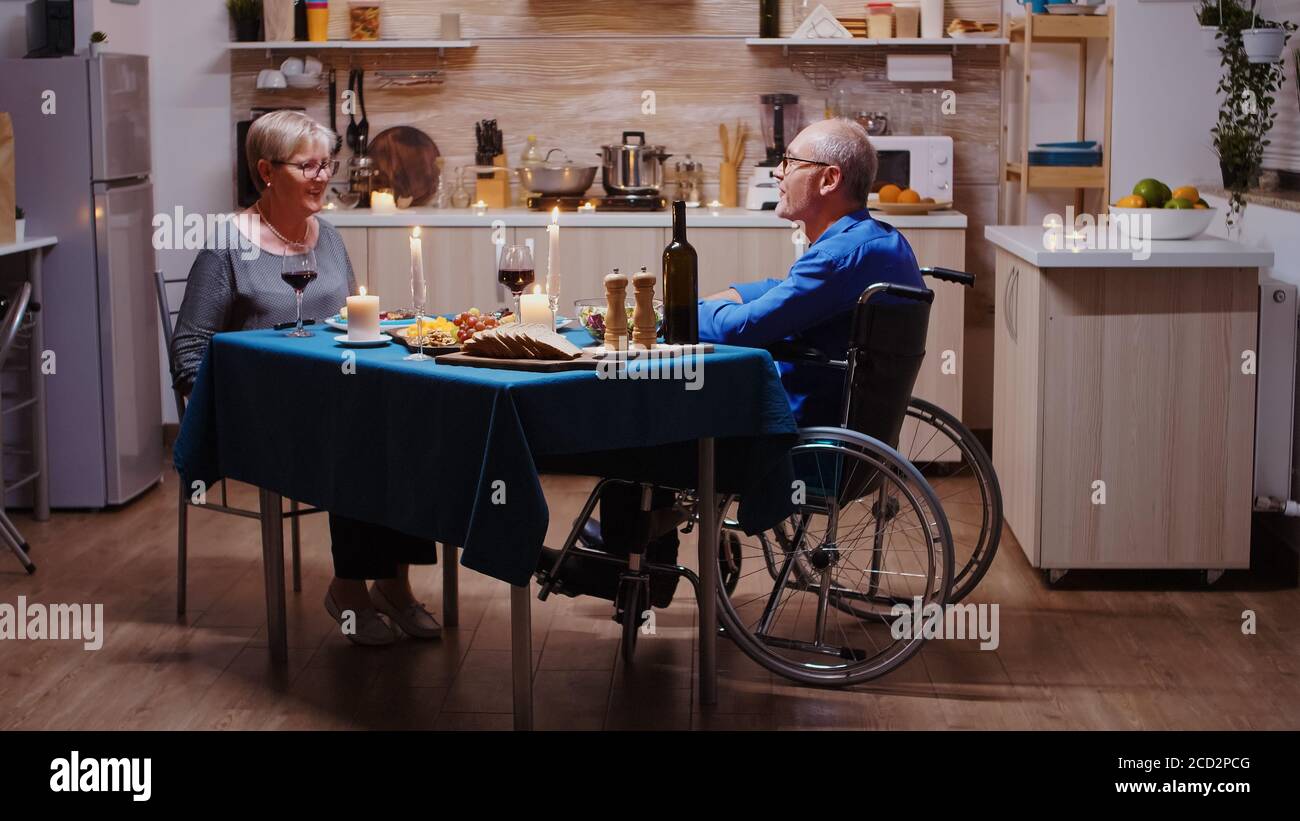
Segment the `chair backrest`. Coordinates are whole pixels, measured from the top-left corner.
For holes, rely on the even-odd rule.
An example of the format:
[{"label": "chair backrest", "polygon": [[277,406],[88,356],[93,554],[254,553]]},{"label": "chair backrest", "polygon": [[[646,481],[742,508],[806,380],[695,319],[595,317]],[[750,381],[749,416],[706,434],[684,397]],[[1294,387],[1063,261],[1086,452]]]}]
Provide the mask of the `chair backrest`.
[{"label": "chair backrest", "polygon": [[[169,282],[162,271],[155,271],[154,275],[157,298],[170,375],[176,372],[172,346],[174,331],[173,321],[175,314],[170,308],[166,287]],[[179,389],[172,387],[177,410],[178,420],[183,419],[186,403],[186,397]],[[171,280],[176,283],[184,280]]]},{"label": "chair backrest", "polygon": [[932,291],[902,286],[888,286],[880,290],[896,298],[888,302],[869,297],[873,285],[859,302],[854,313],[846,379],[846,399],[843,420],[844,426],[896,447],[917,376],[925,356],[929,314],[933,295]]},{"label": "chair backrest", "polygon": [[5,361],[27,315],[32,291],[31,283],[23,282],[17,293],[10,300],[3,317],[0,321],[0,364]]}]

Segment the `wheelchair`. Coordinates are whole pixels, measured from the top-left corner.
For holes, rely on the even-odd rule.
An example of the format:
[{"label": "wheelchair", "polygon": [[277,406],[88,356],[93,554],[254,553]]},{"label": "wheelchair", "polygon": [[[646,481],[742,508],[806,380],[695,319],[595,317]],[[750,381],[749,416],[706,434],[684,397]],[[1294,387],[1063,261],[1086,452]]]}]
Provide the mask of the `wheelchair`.
[{"label": "wheelchair", "polygon": [[[819,352],[785,343],[770,348],[774,359],[815,363],[845,371],[841,426],[802,428],[790,455],[795,478],[791,514],[767,531],[746,535],[730,512],[740,502],[734,497],[722,496],[715,532],[698,536],[718,540],[720,630],[753,660],[770,671],[798,682],[826,686],[847,686],[884,675],[906,662],[921,648],[923,631],[909,628],[927,606],[950,603],[960,579],[968,593],[991,563],[1001,522],[1000,497],[987,455],[961,423],[939,408],[910,396],[923,359],[932,291],[882,283],[864,290],[853,312],[851,344],[845,361],[834,361]],[[622,624],[624,660],[631,663],[640,629],[653,607],[666,607],[679,579],[685,578],[700,596],[698,576],[670,555],[654,555],[655,540],[681,524],[685,533],[697,526],[697,501],[690,489],[673,489],[603,478],[588,497],[560,551],[547,548],[537,573],[543,601],[553,593],[600,596],[615,601],[615,619]],[[612,482],[640,487],[640,512],[634,536],[622,545],[606,544],[592,514],[601,494]],[[982,505],[976,522],[962,522],[963,551],[959,565],[944,502],[925,474],[950,481],[948,499]],[[968,284],[974,279],[960,272],[926,269],[933,277]],[[672,493],[672,505],[656,510],[651,497],[655,493]],[[908,452],[924,459],[920,468],[897,449],[906,431]],[[891,303],[871,300],[881,292],[895,298]]]}]

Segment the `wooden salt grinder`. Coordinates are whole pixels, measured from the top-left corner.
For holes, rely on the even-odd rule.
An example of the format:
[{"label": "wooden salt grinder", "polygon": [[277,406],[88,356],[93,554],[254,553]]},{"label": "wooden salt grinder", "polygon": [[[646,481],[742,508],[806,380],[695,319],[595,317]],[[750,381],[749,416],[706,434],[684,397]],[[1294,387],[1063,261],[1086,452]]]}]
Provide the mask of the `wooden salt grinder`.
[{"label": "wooden salt grinder", "polygon": [[654,349],[656,340],[656,319],[653,305],[656,276],[646,271],[644,267],[633,278],[635,304],[633,318],[633,342],[648,349]]},{"label": "wooden salt grinder", "polygon": [[605,328],[604,347],[608,350],[626,350],[628,346],[628,331],[626,309],[626,293],[628,278],[616,269],[604,278],[607,304],[607,310],[605,318]]}]

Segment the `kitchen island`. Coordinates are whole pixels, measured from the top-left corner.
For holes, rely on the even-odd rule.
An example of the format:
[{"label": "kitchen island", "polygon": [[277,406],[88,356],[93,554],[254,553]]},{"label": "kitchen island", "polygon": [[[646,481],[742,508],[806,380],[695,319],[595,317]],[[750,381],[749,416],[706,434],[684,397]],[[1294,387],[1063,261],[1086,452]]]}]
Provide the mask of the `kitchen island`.
[{"label": "kitchen island", "polygon": [[[496,283],[497,244],[533,244],[539,284],[544,282],[550,213],[520,208],[490,209],[479,215],[471,209],[410,208],[380,214],[367,209],[325,210],[320,215],[339,228],[360,284],[381,296],[385,308],[403,306],[409,301],[410,235],[413,226],[421,226],[429,305],[434,310],[449,311],[509,305],[508,293]],[[562,313],[571,313],[574,300],[603,295],[603,276],[615,268],[634,273],[641,265],[659,275],[662,253],[671,235],[671,212],[561,212]],[[699,255],[699,290],[703,296],[725,289],[733,282],[785,277],[800,251],[794,225],[769,211],[701,207],[687,210],[688,239]],[[917,380],[916,393],[961,417],[962,369],[951,364],[964,362],[963,339],[965,288],[949,283],[931,282],[937,296],[932,307],[927,359]],[[950,210],[922,216],[892,216],[873,211],[873,216],[900,229],[913,248],[920,265],[965,270],[966,214]]]},{"label": "kitchen island", "polygon": [[1005,518],[1033,567],[1045,568],[1054,579],[1074,568],[1196,568],[1212,572],[1249,566],[1255,376],[1249,364],[1256,342],[1259,268],[1272,265],[1273,254],[1215,238],[1152,242],[1148,258],[1138,260],[1130,250],[1089,250],[1047,240],[1043,227],[989,226],[984,235],[996,248],[993,460],[1001,484]]}]

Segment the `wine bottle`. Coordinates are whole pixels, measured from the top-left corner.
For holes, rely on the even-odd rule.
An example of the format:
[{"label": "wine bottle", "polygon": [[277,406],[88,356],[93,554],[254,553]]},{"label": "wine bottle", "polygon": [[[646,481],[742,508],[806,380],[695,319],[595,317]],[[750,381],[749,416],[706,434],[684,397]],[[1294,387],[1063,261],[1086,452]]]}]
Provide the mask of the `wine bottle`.
[{"label": "wine bottle", "polygon": [[760,24],[759,37],[764,38],[776,38],[780,37],[779,28],[779,0],[760,0]]},{"label": "wine bottle", "polygon": [[686,206],[683,200],[678,199],[673,202],[673,235],[663,254],[664,310],[664,339],[668,344],[694,344],[699,342],[698,299],[698,263],[696,251],[686,240]]}]

